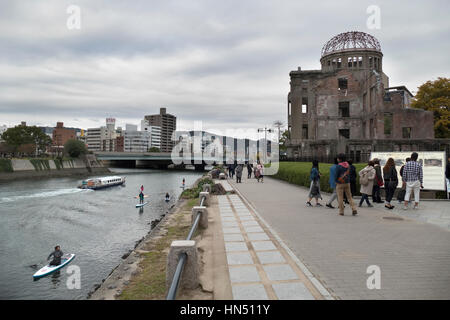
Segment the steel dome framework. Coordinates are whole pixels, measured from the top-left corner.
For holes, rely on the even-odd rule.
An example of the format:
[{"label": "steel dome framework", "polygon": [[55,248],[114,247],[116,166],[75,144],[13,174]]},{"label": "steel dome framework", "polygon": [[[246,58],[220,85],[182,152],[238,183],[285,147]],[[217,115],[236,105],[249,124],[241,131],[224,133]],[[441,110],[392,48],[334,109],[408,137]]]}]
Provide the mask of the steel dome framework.
[{"label": "steel dome framework", "polygon": [[322,48],[321,57],[336,52],[349,50],[356,49],[370,49],[375,50],[381,52],[381,47],[379,42],[376,38],[369,34],[362,32],[354,31],[339,34],[334,37],[327,42]]}]

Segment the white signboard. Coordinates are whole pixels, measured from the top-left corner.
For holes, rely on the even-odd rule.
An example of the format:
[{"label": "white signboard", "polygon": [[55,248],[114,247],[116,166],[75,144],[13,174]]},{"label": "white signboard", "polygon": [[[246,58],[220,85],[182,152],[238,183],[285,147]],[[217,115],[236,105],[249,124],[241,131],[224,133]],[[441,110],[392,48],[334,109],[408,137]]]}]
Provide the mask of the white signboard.
[{"label": "white signboard", "polygon": [[[423,183],[424,189],[431,190],[446,190],[445,181],[445,174],[446,158],[445,152],[419,152],[418,162],[422,164],[423,172]],[[380,166],[383,167],[389,158],[393,158],[395,162],[400,182],[402,181],[400,174],[400,169],[406,162],[406,158],[410,158],[412,151],[407,152],[371,152],[371,159],[377,158],[380,159]],[[401,182],[398,187],[401,187]]]}]

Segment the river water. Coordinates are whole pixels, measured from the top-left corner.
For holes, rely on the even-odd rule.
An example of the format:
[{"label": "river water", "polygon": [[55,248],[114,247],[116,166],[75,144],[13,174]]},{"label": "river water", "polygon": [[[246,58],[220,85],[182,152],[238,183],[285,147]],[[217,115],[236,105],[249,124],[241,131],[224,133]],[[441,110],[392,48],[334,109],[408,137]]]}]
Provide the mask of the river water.
[{"label": "river water", "polygon": [[[186,178],[186,186],[192,185],[201,174],[193,171],[164,171],[144,169],[111,169],[115,175],[126,176],[126,187],[118,186],[101,190],[81,190],[76,187],[83,177],[76,177],[24,180],[0,183],[0,299],[84,299],[95,284],[99,284],[121,261],[122,255],[134,247],[136,242],[148,233],[151,221],[160,217],[175,203],[182,191],[182,179]],[[67,266],[58,273],[33,281],[32,275],[40,268],[46,264],[46,259],[56,244],[60,245],[63,253],[76,253],[76,258],[69,264],[80,267],[81,289],[68,289],[67,282],[72,277]],[[138,195],[141,184],[145,185],[144,193],[150,195],[146,200],[151,202],[141,211],[134,206],[139,201],[133,197]],[[172,196],[169,204],[163,200],[167,191]]]}]

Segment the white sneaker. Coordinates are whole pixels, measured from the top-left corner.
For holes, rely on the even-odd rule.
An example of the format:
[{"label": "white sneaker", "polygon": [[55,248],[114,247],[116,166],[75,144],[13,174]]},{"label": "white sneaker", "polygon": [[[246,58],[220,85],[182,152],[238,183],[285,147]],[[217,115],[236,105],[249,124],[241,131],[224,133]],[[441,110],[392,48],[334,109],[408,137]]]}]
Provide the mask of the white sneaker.
[{"label": "white sneaker", "polygon": [[413,208],[414,210],[418,210],[419,209],[418,206],[414,206]]},{"label": "white sneaker", "polygon": [[408,207],[407,206],[403,206],[403,210],[408,210]]}]

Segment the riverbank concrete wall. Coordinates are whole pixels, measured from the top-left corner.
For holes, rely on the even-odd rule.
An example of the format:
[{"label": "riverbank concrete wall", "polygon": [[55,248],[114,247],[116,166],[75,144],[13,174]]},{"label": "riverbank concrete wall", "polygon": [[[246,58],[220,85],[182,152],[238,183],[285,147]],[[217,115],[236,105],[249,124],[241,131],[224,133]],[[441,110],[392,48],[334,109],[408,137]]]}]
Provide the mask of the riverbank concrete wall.
[{"label": "riverbank concrete wall", "polygon": [[17,179],[35,178],[58,177],[77,175],[97,174],[110,173],[109,169],[106,167],[92,155],[89,155],[82,159],[61,160],[53,159],[11,159],[12,172],[0,172],[0,181],[9,181]]}]

